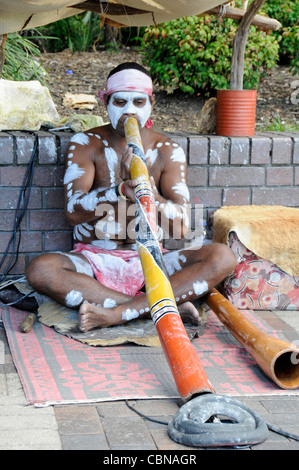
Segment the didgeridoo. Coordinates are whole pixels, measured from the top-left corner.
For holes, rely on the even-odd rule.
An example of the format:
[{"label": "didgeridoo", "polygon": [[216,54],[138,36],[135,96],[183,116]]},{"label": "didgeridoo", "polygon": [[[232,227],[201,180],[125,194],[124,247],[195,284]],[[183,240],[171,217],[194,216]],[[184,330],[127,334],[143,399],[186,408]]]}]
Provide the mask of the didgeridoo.
[{"label": "didgeridoo", "polygon": [[127,144],[133,149],[133,156],[131,162],[131,178],[139,183],[135,186],[135,196],[137,208],[136,227],[136,241],[145,281],[146,293],[152,319],[158,333],[161,344],[174,378],[178,390],[183,400],[188,400],[198,394],[214,391],[186,332],[178,310],[172,289],[164,263],[161,249],[157,236],[155,200],[144,158],[144,151],[136,118],[128,117],[124,125]]}]

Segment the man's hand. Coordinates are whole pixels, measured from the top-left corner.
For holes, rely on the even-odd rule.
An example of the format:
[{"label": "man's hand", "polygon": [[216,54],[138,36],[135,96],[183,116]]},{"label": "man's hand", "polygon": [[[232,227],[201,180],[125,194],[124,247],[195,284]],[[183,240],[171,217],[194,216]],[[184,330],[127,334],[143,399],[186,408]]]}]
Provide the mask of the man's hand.
[{"label": "man's hand", "polygon": [[[134,189],[138,182],[134,180],[131,180],[131,162],[133,155],[133,149],[127,145],[123,152],[120,167],[120,176],[124,183],[122,187],[123,191],[125,195],[131,202],[135,203],[135,196]],[[151,165],[150,158],[147,158],[146,163],[148,171]],[[153,178],[150,184],[154,185],[153,189],[155,188],[156,193],[158,194]]]},{"label": "man's hand", "polygon": [[135,203],[135,194],[134,189],[137,184],[138,183],[134,180],[127,180],[123,182],[122,190],[125,196],[133,203]]}]

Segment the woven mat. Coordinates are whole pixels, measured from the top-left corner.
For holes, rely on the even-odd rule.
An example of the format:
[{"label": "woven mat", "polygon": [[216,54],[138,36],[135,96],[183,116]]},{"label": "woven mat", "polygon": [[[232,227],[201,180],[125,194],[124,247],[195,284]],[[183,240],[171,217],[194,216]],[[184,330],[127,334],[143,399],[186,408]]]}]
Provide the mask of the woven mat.
[{"label": "woven mat", "polygon": [[[125,399],[180,398],[162,348],[157,347],[136,346],[131,344],[105,347],[92,347],[57,332],[52,328],[36,322],[29,334],[20,333],[19,327],[25,316],[25,312],[9,307],[1,307],[0,311],[14,362],[23,386],[28,403],[37,406],[46,406],[54,404],[79,403],[87,403]],[[236,341],[212,312],[206,312],[207,322],[204,334],[191,341],[210,380],[217,393],[233,396],[248,395],[298,395],[299,391],[288,391],[278,388],[260,369],[249,355]],[[263,321],[252,312],[246,310],[245,315],[262,329],[273,334],[269,321]],[[284,337],[283,332],[275,330],[275,336]]]},{"label": "woven mat", "polygon": [[[38,310],[38,317],[41,323],[47,326],[53,327],[59,333],[87,344],[91,346],[111,346],[131,343],[143,346],[158,347],[162,347],[157,332],[152,319],[139,319],[120,325],[108,328],[99,328],[83,333],[78,329],[78,311],[59,304],[53,300],[50,299],[41,305]],[[205,321],[202,321],[201,325],[197,326],[189,324],[184,325],[187,333],[190,340],[203,334],[205,329]],[[198,310],[201,318],[205,320],[204,308],[200,307]]]}]

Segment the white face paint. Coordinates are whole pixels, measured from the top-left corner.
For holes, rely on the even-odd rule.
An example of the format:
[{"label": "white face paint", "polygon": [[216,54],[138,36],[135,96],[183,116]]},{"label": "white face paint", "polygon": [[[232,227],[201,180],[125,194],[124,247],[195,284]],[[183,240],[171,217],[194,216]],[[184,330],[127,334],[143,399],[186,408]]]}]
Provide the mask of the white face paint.
[{"label": "white face paint", "polygon": [[[148,95],[144,93],[138,92],[116,92],[112,94],[107,107],[107,111],[112,125],[114,129],[116,129],[118,122],[122,115],[127,114],[136,114],[139,119],[141,127],[144,127],[151,113],[151,103]],[[140,107],[136,105],[137,99],[147,99],[144,105]],[[123,106],[120,105],[121,101],[123,101]],[[120,103],[117,106],[117,100]]]}]

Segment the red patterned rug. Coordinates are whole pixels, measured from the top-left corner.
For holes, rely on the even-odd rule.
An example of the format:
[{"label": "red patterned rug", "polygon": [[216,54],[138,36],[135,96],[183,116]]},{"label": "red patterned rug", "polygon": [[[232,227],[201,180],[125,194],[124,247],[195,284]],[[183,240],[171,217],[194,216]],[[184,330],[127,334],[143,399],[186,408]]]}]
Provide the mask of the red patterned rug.
[{"label": "red patterned rug", "polygon": [[[102,347],[92,347],[60,334],[53,329],[37,322],[29,333],[25,334],[19,331],[19,327],[27,313],[10,307],[2,306],[0,312],[7,336],[12,356],[24,389],[28,403],[37,406],[44,406],[56,404],[85,403],[126,399],[174,398],[179,396],[164,354],[161,348],[156,348],[130,345]],[[203,335],[191,341],[216,392],[232,396],[249,395],[286,395],[299,394],[299,390],[293,391],[282,390],[266,377],[250,356],[238,343],[212,312],[207,311],[207,325]],[[266,319],[261,319],[260,312],[243,311],[247,318],[264,331],[290,341],[296,338],[294,330],[285,329],[286,325],[271,312],[267,312]]]}]

